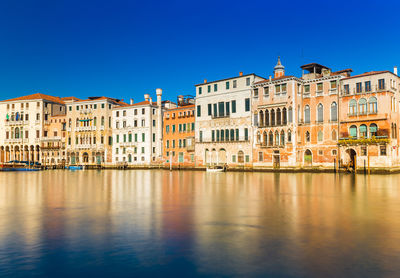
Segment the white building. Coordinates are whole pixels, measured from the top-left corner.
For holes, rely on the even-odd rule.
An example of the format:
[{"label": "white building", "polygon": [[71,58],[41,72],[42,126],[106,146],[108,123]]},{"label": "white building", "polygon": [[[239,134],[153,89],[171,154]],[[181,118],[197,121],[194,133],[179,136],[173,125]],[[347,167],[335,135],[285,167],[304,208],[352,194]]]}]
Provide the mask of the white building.
[{"label": "white building", "polygon": [[231,78],[210,82],[204,79],[204,83],[196,85],[196,130],[195,135],[196,145],[195,149],[197,165],[222,164],[226,163],[232,167],[243,166],[252,162],[252,130],[251,85],[255,82],[260,81],[265,79],[254,74],[250,74],[244,75],[240,72],[239,76]]},{"label": "white building", "polygon": [[112,155],[113,164],[136,165],[147,165],[160,163],[162,159],[162,121],[163,105],[161,100],[162,94],[162,89],[156,89],[157,101],[153,102],[148,93],[144,95],[145,101],[137,103],[131,102],[129,106],[114,108],[112,112],[112,120],[113,144],[112,148],[113,156]]},{"label": "white building", "polygon": [[40,150],[41,138],[48,136],[44,132],[44,126],[48,123],[50,116],[66,115],[65,106],[61,98],[37,93],[29,95],[2,101],[0,103],[0,118],[4,121],[0,125],[0,161],[5,162],[13,160],[36,162],[42,162],[40,155]]}]

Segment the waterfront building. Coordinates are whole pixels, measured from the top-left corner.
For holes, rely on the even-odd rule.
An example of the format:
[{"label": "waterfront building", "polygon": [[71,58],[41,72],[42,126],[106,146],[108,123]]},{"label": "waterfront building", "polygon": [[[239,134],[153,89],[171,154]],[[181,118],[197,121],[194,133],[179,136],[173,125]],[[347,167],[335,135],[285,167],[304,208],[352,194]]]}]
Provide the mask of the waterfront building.
[{"label": "waterfront building", "polygon": [[24,96],[6,100],[0,102],[0,116],[4,122],[0,126],[0,158],[1,162],[6,162],[14,160],[36,162],[41,162],[41,139],[45,130],[45,126],[48,122],[50,117],[54,117],[65,114],[65,106],[61,98],[38,93]]},{"label": "waterfront building", "polygon": [[196,104],[195,141],[196,145],[195,150],[196,163],[200,166],[213,165],[221,165],[228,164],[231,168],[240,167],[251,166],[252,162],[252,123],[251,98],[252,84],[265,79],[254,74],[250,74],[244,75],[241,71],[240,76],[209,82],[205,79],[203,83],[195,85],[196,89]]},{"label": "waterfront building", "polygon": [[[162,101],[162,90],[157,88],[156,93],[157,101],[154,102],[148,93],[144,95],[145,101],[134,103],[132,99],[130,105],[115,107],[112,111],[112,133],[113,141],[112,152],[113,154],[112,161],[114,165],[142,166],[154,164],[160,164],[162,160],[162,114],[165,107]],[[170,105],[170,102],[164,104]]]},{"label": "waterfront building", "polygon": [[113,108],[128,105],[119,99],[101,96],[103,97],[90,97],[84,100],[70,99],[66,105],[67,109],[67,137],[66,142],[67,160],[67,164],[74,165],[97,165],[112,164],[112,114]]},{"label": "waterfront building", "polygon": [[163,121],[163,160],[165,166],[182,167],[195,167],[195,111],[194,99],[190,97],[178,96],[178,107],[169,109],[164,112]]},{"label": "waterfront building", "polygon": [[340,123],[339,144],[340,161],[345,165],[349,165],[354,168],[362,169],[372,167],[376,169],[396,167],[400,167],[399,154],[399,141],[398,137],[399,121],[399,108],[400,104],[399,89],[400,79],[397,74],[397,68],[395,68],[393,73],[389,71],[374,71],[348,77],[342,79],[342,91],[340,97]]}]

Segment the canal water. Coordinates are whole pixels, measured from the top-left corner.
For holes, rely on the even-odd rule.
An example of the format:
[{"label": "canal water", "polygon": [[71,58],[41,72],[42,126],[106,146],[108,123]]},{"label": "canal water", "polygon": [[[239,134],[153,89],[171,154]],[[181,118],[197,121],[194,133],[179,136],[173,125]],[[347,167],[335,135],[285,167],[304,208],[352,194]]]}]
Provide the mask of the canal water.
[{"label": "canal water", "polygon": [[302,174],[246,173],[213,173],[185,171],[144,170],[68,171],[57,170],[52,171],[17,173],[0,173],[0,277],[378,277],[400,277],[400,175],[378,175],[364,176],[306,173]]}]

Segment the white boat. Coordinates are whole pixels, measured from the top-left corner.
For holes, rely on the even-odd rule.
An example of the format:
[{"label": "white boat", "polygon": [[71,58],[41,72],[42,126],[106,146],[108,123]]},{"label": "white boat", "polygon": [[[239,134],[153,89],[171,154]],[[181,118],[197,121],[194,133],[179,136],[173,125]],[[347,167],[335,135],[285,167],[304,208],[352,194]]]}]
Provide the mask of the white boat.
[{"label": "white boat", "polygon": [[208,166],[206,169],[207,172],[225,172],[226,170],[226,168],[221,166],[216,166],[212,167],[209,168]]}]

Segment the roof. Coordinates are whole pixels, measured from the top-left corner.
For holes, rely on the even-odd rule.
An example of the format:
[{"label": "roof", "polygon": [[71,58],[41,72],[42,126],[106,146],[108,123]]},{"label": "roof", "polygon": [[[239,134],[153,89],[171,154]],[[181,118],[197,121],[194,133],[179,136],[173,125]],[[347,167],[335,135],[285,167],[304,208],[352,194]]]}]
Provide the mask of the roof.
[{"label": "roof", "polygon": [[157,102],[154,102],[150,103],[150,101],[143,101],[141,102],[140,102],[132,104],[127,104],[123,106],[119,107],[115,107],[114,109],[125,108],[137,106],[148,105],[152,105],[157,106]]},{"label": "roof", "polygon": [[342,79],[345,80],[354,78],[367,76],[379,74],[386,73],[390,73],[394,74],[392,72],[388,71],[369,71],[371,72],[367,72],[360,74],[345,78]]},{"label": "roof", "polygon": [[256,82],[253,84],[260,84],[265,83],[271,81],[277,81],[277,80],[289,78],[293,77],[295,77],[291,75],[289,76],[281,76],[276,78],[272,78],[271,80],[268,79]]},{"label": "roof", "polygon": [[116,104],[118,104],[122,106],[128,106],[128,104],[119,99],[107,97],[101,96],[96,96],[94,97],[88,97],[88,99],[80,100],[82,99],[75,101],[78,102],[87,102],[101,100],[108,100],[115,103]]},{"label": "roof", "polygon": [[168,109],[165,111],[167,112],[176,110],[187,109],[195,108],[195,105],[193,104],[189,105],[188,105],[176,107]]},{"label": "roof", "polygon": [[306,64],[299,67],[302,69],[307,69],[311,68],[316,67],[322,68],[329,69],[329,68],[320,64],[316,63],[308,63],[310,64]]},{"label": "roof", "polygon": [[206,85],[204,84],[209,84],[217,82],[219,82],[223,81],[237,78],[241,78],[253,75],[257,77],[265,79],[265,78],[262,77],[257,75],[254,73],[250,73],[250,74],[235,76],[237,77],[233,77],[217,80],[211,81],[209,82],[196,84],[195,86]]},{"label": "roof", "polygon": [[76,101],[80,100],[80,99],[76,97],[71,96],[69,97],[62,97],[61,99],[64,101],[68,101],[72,100]]},{"label": "roof", "polygon": [[39,93],[35,93],[35,94],[28,95],[15,98],[1,101],[2,102],[18,101],[23,100],[40,100],[40,99],[48,101],[57,103],[64,104],[64,103],[60,97],[56,97]]}]

